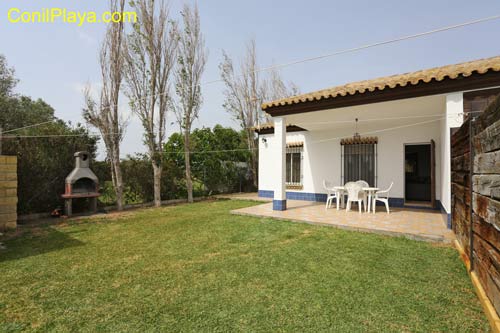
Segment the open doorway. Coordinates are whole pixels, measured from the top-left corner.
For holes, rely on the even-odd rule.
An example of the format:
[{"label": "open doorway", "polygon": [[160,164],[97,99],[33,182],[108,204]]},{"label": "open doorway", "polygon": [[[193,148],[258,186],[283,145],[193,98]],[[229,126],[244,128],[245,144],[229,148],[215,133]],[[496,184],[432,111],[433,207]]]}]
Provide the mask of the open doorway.
[{"label": "open doorway", "polygon": [[433,194],[435,185],[434,176],[434,154],[433,143],[417,144],[405,144],[405,205],[415,205],[434,206],[434,196]]}]

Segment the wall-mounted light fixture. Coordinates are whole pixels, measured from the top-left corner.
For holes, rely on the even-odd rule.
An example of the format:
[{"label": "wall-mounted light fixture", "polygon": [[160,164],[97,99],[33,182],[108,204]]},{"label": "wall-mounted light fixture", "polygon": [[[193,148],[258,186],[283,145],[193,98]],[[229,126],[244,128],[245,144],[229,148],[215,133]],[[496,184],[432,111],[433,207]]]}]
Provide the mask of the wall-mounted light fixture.
[{"label": "wall-mounted light fixture", "polygon": [[262,138],[262,143],[265,143],[263,144],[267,143],[267,139],[266,138]]}]

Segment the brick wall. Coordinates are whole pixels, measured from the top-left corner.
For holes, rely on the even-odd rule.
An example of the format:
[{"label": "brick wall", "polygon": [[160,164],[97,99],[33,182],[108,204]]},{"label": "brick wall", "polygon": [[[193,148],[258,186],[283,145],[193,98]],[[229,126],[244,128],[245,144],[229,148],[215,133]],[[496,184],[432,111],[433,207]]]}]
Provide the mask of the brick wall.
[{"label": "brick wall", "polygon": [[[451,136],[452,172],[452,226],[459,242],[465,250],[472,267],[476,273],[486,293],[496,310],[500,315],[500,97],[495,99],[477,119],[470,124],[470,118]],[[469,129],[471,125],[473,134],[472,145],[472,153],[469,147]],[[473,250],[472,260],[470,260],[470,253],[471,245]],[[472,234],[471,231],[471,207],[472,209]],[[471,153],[474,158],[471,164]],[[471,180],[471,166],[473,171]]]},{"label": "brick wall", "polygon": [[16,228],[17,220],[17,157],[13,156],[0,156],[0,230]]}]

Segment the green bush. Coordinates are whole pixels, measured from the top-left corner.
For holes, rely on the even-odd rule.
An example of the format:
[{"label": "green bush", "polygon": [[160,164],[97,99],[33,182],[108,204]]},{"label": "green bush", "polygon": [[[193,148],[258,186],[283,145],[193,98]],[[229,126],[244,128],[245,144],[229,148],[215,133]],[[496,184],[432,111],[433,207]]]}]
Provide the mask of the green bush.
[{"label": "green bush", "polygon": [[[246,145],[243,134],[231,128],[227,128],[217,125],[213,129],[207,128],[195,129],[192,134],[191,161],[192,174],[195,184],[203,185],[195,187],[195,195],[201,195],[242,191],[253,190],[251,183],[247,177],[248,171],[248,163],[250,155],[246,149]],[[165,156],[166,160],[174,164],[179,170],[185,170],[184,157],[184,146],[182,136],[178,133],[174,133],[165,145]]]},{"label": "green bush", "polygon": [[[199,197],[214,194],[253,190],[251,181],[247,178],[248,170],[247,163],[249,156],[243,135],[233,129],[217,125],[213,129],[207,128],[197,129],[192,132],[192,168],[194,197]],[[185,179],[184,148],[182,137],[179,133],[173,133],[164,147],[164,166],[162,178],[161,193],[163,200],[186,198],[187,194]],[[149,158],[143,154],[138,154],[134,156],[127,156],[121,163],[125,189],[125,204],[130,204],[142,202],[151,202],[153,198],[153,171]],[[99,201],[104,205],[111,205],[115,203],[115,195],[112,187],[109,163],[103,162],[94,162],[94,171],[102,183],[102,195]]]},{"label": "green bush", "polygon": [[64,205],[61,196],[64,191],[65,178],[74,167],[74,152],[84,150],[95,156],[97,139],[90,136],[86,129],[79,124],[73,126],[54,117],[54,110],[47,104],[41,100],[34,101],[26,97],[13,97],[6,101],[2,101],[10,105],[9,113],[2,113],[0,123],[4,129],[14,129],[46,121],[53,121],[38,127],[29,128],[24,130],[13,132],[17,137],[3,140],[3,154],[18,156],[18,214],[24,214],[42,212],[48,212],[55,208]]},{"label": "green bush", "polygon": [[[61,195],[64,191],[64,179],[74,167],[74,152],[84,150],[95,156],[97,139],[90,136],[87,130],[79,124],[75,126],[56,118],[52,107],[40,99],[36,100],[14,93],[14,89],[17,82],[13,69],[8,66],[4,56],[0,55],[0,125],[6,135],[2,139],[2,154],[9,155],[14,155],[18,157],[18,213],[23,214],[41,212],[47,212],[63,204]],[[41,123],[46,123],[40,126],[28,127]]]}]

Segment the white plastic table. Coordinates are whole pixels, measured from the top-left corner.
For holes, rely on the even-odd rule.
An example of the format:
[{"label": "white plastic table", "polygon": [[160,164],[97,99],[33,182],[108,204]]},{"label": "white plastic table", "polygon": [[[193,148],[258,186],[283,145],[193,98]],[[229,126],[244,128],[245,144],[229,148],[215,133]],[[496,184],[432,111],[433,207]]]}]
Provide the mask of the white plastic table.
[{"label": "white plastic table", "polygon": [[376,187],[362,187],[363,191],[367,192],[368,198],[368,204],[367,211],[370,212],[371,208],[372,205],[373,207],[373,213],[375,213],[375,203],[372,203],[372,196],[380,189]]},{"label": "white plastic table", "polygon": [[332,190],[336,192],[337,200],[336,199],[337,204],[337,210],[339,210],[339,197],[341,201],[341,208],[343,209],[345,208],[344,195],[345,191],[345,187],[343,186],[334,186]]},{"label": "white plastic table", "polygon": [[[366,212],[370,212],[372,205],[372,198],[375,193],[380,189],[376,187],[363,187],[362,190],[366,192],[367,192],[368,198],[368,202]],[[345,207],[344,197],[345,191],[346,191],[345,186],[335,186],[332,188],[336,193],[338,199],[340,196],[341,202],[341,208],[344,209]],[[339,210],[339,203],[337,198],[337,210]],[[373,203],[373,212],[375,212],[375,206]]]}]

